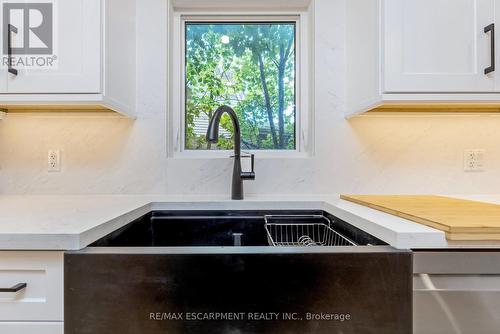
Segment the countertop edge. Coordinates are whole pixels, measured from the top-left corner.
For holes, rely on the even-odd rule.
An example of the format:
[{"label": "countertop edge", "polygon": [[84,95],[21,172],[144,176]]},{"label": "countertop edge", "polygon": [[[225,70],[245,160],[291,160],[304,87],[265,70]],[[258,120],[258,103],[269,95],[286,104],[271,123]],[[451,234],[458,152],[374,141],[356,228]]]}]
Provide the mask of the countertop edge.
[{"label": "countertop edge", "polygon": [[102,237],[138,218],[152,210],[165,210],[250,209],[322,209],[377,237],[392,246],[399,249],[407,249],[419,247],[427,248],[438,247],[446,247],[446,240],[443,232],[375,210],[342,200],[337,196],[329,196],[321,199],[316,198],[296,199],[287,198],[279,199],[253,199],[242,201],[216,200],[171,200],[159,198],[142,199],[138,200],[137,205],[131,204],[129,209],[111,218],[106,218],[101,222],[87,229],[73,233],[0,233],[0,250],[52,250],[59,251],[80,250]]}]

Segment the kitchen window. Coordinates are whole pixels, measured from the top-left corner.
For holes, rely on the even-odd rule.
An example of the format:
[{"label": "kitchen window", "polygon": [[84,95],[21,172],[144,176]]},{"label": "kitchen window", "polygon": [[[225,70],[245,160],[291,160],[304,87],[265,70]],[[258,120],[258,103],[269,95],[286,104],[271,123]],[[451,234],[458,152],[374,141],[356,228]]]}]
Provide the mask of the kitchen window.
[{"label": "kitchen window", "polygon": [[309,154],[311,146],[308,139],[311,114],[308,96],[309,90],[308,70],[309,60],[309,40],[305,35],[306,15],[300,13],[292,15],[224,15],[210,16],[177,13],[174,17],[173,31],[171,43],[171,102],[170,125],[172,144],[170,148],[174,155],[197,157],[228,157],[228,151],[233,149],[233,129],[231,120],[225,115],[221,121],[220,135],[218,144],[208,143],[205,137],[209,121],[214,111],[221,105],[229,105],[237,113],[241,129],[241,148],[246,151],[254,151],[260,156],[278,157],[285,156],[295,157]]},{"label": "kitchen window", "polygon": [[242,23],[222,22],[188,22],[185,25],[185,146],[188,150],[211,149],[233,149],[233,127],[228,115],[223,116],[219,142],[215,145],[208,144],[205,137],[207,125],[215,109],[221,105],[231,106],[237,113],[241,129],[241,147],[245,149],[294,150],[296,145],[295,120],[295,22],[246,22]]}]

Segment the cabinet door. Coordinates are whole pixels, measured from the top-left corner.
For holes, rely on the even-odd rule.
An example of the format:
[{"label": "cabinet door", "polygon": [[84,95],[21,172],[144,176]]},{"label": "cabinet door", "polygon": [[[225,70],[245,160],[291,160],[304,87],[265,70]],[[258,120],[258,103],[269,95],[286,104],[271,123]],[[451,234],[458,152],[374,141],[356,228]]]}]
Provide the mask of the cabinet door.
[{"label": "cabinet door", "polygon": [[494,0],[385,0],[383,10],[384,92],[495,92],[495,72],[486,75],[484,69],[490,66],[491,34],[484,32],[484,28],[494,22]]},{"label": "cabinet door", "polygon": [[[101,93],[101,0],[55,0],[50,2],[52,14],[29,7],[37,4],[26,3],[24,8],[18,9],[14,8],[7,17],[18,29],[17,33],[11,33],[11,43],[14,48],[31,48],[25,53],[47,60],[46,62],[41,61],[42,67],[17,66],[18,74],[16,75],[9,73],[7,81],[7,93]],[[37,31],[37,26],[43,21],[48,24],[52,23],[52,53],[48,54],[57,57],[53,61],[54,66],[48,66],[49,62],[47,55],[37,54],[36,47],[44,47],[48,44],[43,38],[50,38],[46,32]],[[12,3],[19,3],[19,1],[8,1]],[[13,56],[22,56],[22,54],[14,54]],[[4,28],[8,22],[4,22]]]}]

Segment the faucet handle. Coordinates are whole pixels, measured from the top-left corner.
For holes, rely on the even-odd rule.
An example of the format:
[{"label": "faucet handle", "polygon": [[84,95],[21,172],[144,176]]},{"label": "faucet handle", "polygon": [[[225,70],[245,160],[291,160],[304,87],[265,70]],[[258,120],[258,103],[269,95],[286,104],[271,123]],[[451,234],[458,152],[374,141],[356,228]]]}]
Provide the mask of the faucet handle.
[{"label": "faucet handle", "polygon": [[247,155],[241,155],[241,158],[250,158],[251,160],[251,171],[254,172],[254,166],[255,158],[254,160],[255,154],[246,152],[242,152],[246,154]]},{"label": "faucet handle", "polygon": [[242,158],[250,158],[251,160],[251,171],[254,172],[254,164],[255,158],[254,160],[255,154],[251,153],[247,153],[247,155],[243,155]]},{"label": "faucet handle", "polygon": [[252,154],[248,155],[242,156],[242,158],[250,158],[251,160],[251,172],[242,172],[241,174],[241,178],[244,180],[254,180],[255,178],[255,173],[254,169],[255,163],[254,154]]}]

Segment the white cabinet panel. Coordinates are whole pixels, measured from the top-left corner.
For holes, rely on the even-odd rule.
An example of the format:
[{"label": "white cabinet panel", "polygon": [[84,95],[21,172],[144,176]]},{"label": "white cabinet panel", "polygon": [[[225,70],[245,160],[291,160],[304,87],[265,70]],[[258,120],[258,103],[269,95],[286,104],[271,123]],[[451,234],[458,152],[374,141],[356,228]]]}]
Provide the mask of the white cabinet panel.
[{"label": "white cabinet panel", "polygon": [[[101,0],[56,0],[53,6],[53,24],[54,30],[53,39],[54,53],[57,57],[56,68],[27,68],[19,67],[17,76],[9,73],[7,81],[7,93],[31,93],[35,94],[52,93],[101,93]],[[18,39],[25,34],[20,32],[13,36],[14,47],[19,43]]]},{"label": "white cabinet panel", "polygon": [[490,65],[491,35],[484,32],[484,28],[495,21],[495,0],[384,0],[383,13],[384,92],[495,92],[495,74],[485,75],[484,69]]},{"label": "white cabinet panel", "polygon": [[[0,253],[0,288],[9,288],[19,283],[27,283],[27,287],[19,292],[0,292],[0,321],[63,321],[63,252],[37,252],[5,251]],[[0,333],[4,333],[1,329]]]},{"label": "white cabinet panel", "polygon": [[62,322],[47,322],[33,323],[11,322],[0,323],[0,333],[5,334],[64,334],[64,327]]}]

